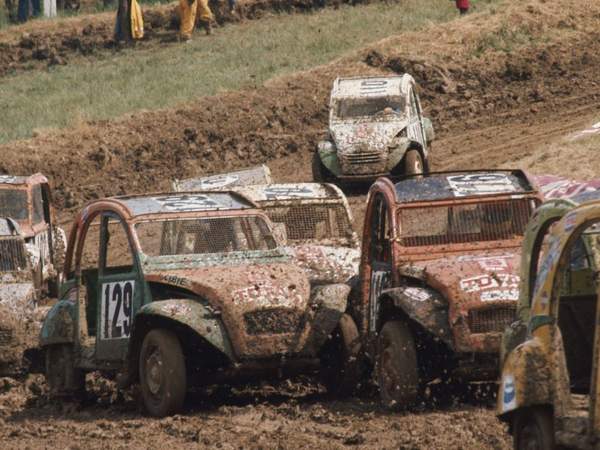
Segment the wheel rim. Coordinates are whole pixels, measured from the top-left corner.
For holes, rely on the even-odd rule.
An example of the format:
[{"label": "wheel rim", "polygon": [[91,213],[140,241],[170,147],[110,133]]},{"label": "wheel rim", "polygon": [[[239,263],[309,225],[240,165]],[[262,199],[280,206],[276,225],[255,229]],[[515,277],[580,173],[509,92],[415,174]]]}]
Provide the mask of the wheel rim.
[{"label": "wheel rim", "polygon": [[522,428],[520,435],[520,444],[519,448],[525,450],[543,450],[543,438],[542,433],[539,427],[532,423],[529,423]]},{"label": "wheel rim", "polygon": [[164,365],[162,360],[162,356],[159,349],[155,347],[146,360],[145,367],[146,368],[145,373],[146,383],[151,394],[157,396],[161,390],[163,383],[163,369]]}]

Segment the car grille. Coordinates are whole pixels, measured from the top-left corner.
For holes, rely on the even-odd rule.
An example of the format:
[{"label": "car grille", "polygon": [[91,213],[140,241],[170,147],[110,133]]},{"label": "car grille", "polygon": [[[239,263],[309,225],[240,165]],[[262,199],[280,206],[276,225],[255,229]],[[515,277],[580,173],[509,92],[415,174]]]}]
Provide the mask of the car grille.
[{"label": "car grille", "polygon": [[507,326],[511,324],[516,318],[516,306],[502,306],[492,308],[473,310],[469,311],[468,320],[470,331],[473,333],[503,332]]},{"label": "car grille", "polygon": [[266,334],[277,334],[292,333],[301,329],[304,323],[303,316],[299,311],[277,308],[251,312],[244,315],[246,330],[247,334],[251,335]]},{"label": "car grille", "polygon": [[349,154],[344,155],[343,158],[347,164],[354,165],[373,164],[377,164],[383,161],[383,156],[380,152],[374,151],[360,151],[360,152]]},{"label": "car grille", "polygon": [[27,266],[27,262],[23,242],[19,239],[0,239],[0,271],[14,271],[25,268]]}]

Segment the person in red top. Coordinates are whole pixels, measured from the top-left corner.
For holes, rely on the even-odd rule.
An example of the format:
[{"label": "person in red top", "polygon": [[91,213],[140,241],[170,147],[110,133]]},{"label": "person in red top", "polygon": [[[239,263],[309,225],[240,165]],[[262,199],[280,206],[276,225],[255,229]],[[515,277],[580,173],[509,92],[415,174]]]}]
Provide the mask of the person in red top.
[{"label": "person in red top", "polygon": [[463,15],[467,13],[469,9],[469,0],[455,0],[456,7],[459,9],[461,15]]}]

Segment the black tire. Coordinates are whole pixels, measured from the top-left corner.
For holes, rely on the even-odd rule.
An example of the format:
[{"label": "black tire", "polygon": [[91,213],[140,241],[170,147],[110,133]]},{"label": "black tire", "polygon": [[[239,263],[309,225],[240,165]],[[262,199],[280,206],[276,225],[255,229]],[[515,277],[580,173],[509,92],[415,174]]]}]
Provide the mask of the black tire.
[{"label": "black tire", "polygon": [[385,407],[393,410],[409,408],[416,403],[419,392],[419,378],[416,346],[412,332],[406,322],[398,320],[386,322],[378,335],[376,365],[376,374],[379,387],[381,401]]},{"label": "black tire", "polygon": [[51,397],[65,398],[82,396],[85,392],[85,372],[75,367],[75,358],[73,346],[66,344],[58,344],[45,347],[45,376],[49,391]]},{"label": "black tire", "polygon": [[331,340],[324,350],[324,354],[322,360],[322,380],[329,394],[339,396],[346,396],[351,394],[357,390],[361,379],[360,342],[360,336],[356,325],[353,319],[347,314],[343,314],[341,318],[338,326],[332,336]]},{"label": "black tire", "polygon": [[556,448],[554,431],[554,423],[552,413],[549,408],[541,407],[532,407],[517,412],[514,417],[513,428],[513,444],[515,450],[553,450]]},{"label": "black tire", "polygon": [[422,157],[419,151],[415,149],[411,149],[407,151],[404,157],[404,171],[406,175],[418,175],[424,173],[424,166],[423,162]]},{"label": "black tire", "polygon": [[162,329],[153,329],[145,335],[140,352],[139,366],[140,382],[142,397],[146,409],[152,416],[161,417],[177,413],[182,409],[185,398],[187,387],[186,370],[184,357],[179,340],[172,332]]},{"label": "black tire", "polygon": [[312,164],[312,174],[314,182],[328,182],[332,180],[332,176],[328,170],[321,161],[319,153],[315,152],[313,155]]}]

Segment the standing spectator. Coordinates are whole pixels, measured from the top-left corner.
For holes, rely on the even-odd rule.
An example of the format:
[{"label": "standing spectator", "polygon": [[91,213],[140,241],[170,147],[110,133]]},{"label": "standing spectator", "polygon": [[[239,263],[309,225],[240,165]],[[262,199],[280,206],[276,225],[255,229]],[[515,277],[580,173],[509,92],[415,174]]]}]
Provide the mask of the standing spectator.
[{"label": "standing spectator", "polygon": [[137,39],[141,39],[144,33],[143,26],[143,18],[140,7],[136,0],[119,0],[115,28],[115,42],[124,41],[128,42]]},{"label": "standing spectator", "polygon": [[40,0],[19,0],[18,5],[18,22],[25,22],[32,16],[36,17],[40,15],[41,11],[41,5]]},{"label": "standing spectator", "polygon": [[208,0],[180,0],[179,4],[180,18],[180,39],[186,41],[190,40],[196,21],[197,11],[199,14],[199,22],[205,29],[207,35],[212,33],[212,25],[213,15],[208,4]]},{"label": "standing spectator", "polygon": [[470,5],[469,4],[469,0],[455,0],[455,3],[457,8],[460,12],[461,15],[464,15],[468,13]]}]

